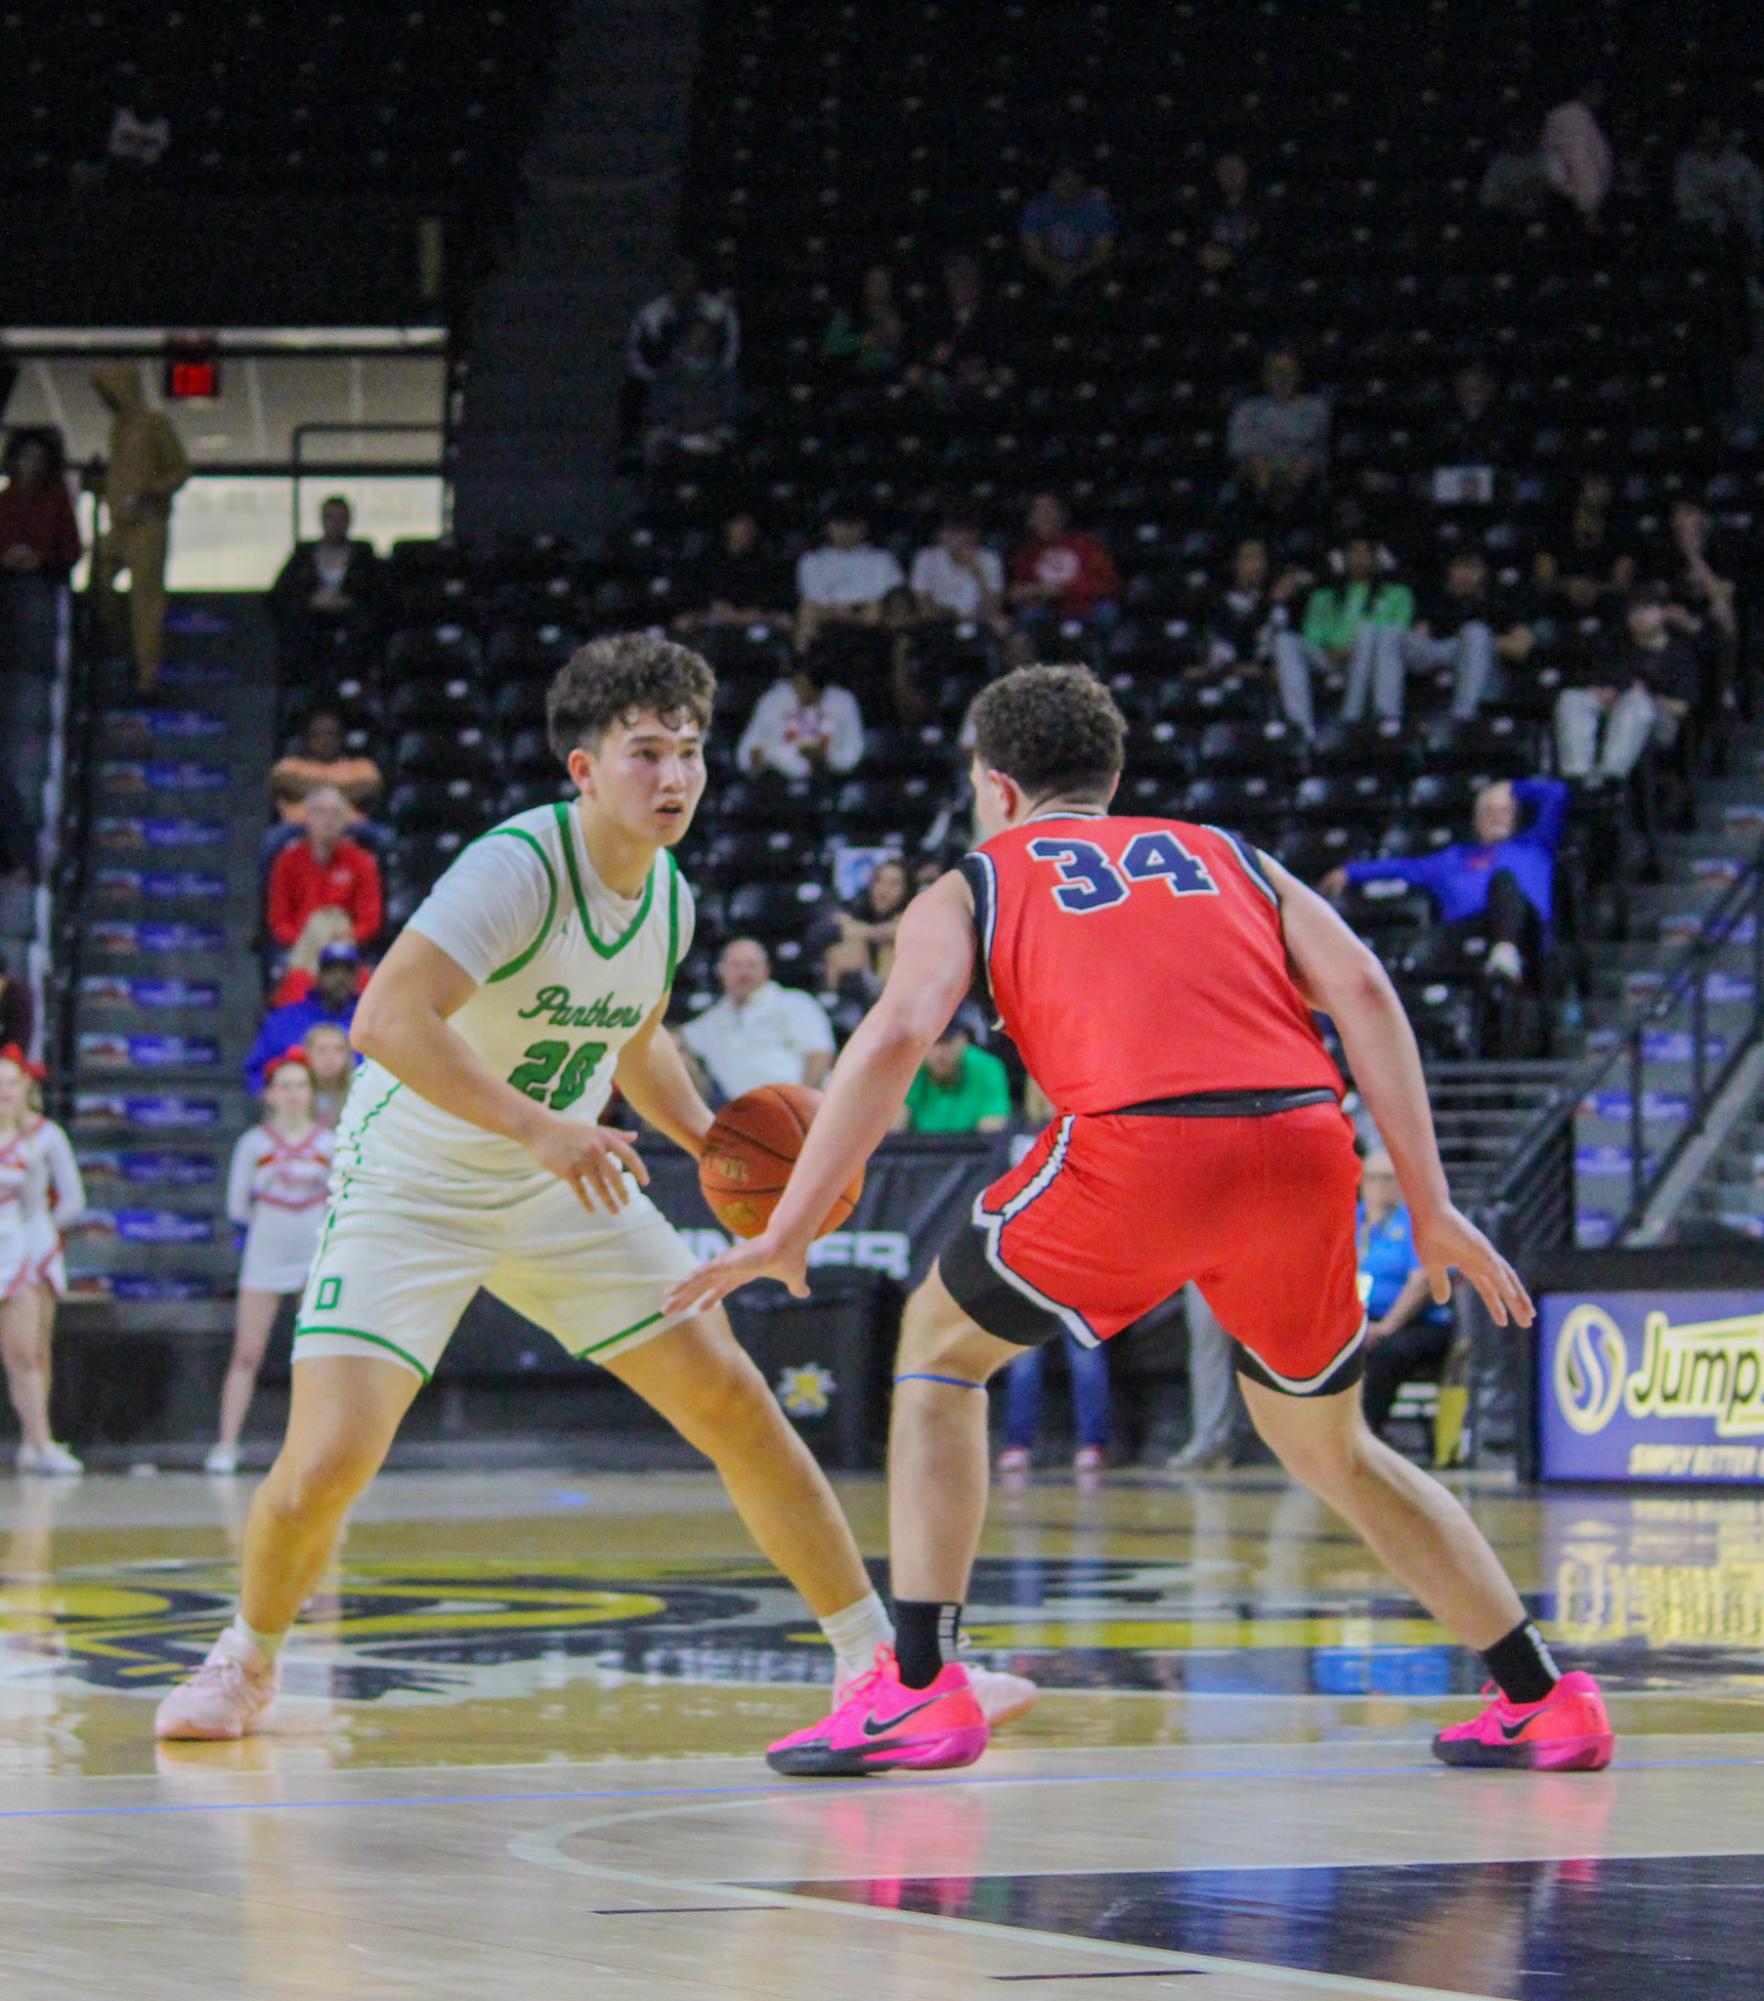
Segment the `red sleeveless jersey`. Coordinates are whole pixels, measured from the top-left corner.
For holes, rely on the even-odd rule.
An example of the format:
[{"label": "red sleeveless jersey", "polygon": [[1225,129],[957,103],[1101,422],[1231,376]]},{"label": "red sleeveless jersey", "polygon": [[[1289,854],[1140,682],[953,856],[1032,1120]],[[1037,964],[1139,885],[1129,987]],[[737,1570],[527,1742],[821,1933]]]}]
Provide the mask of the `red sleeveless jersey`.
[{"label": "red sleeveless jersey", "polygon": [[1150,1100],[1224,1091],[1319,1088],[1342,1092],[1342,1082],[1287,967],[1278,899],[1249,849],[1221,829],[1164,819],[1055,813],[1034,818],[983,843],[961,865],[974,894],[980,948],[997,1012],[1035,1080],[1061,1114],[1100,1114]]}]

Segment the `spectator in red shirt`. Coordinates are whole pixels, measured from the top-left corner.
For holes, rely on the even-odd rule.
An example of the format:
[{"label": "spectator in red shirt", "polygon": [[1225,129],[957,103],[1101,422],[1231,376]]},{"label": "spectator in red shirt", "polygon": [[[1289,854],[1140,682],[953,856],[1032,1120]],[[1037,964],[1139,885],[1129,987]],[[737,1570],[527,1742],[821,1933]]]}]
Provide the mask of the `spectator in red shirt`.
[{"label": "spectator in red shirt", "polygon": [[334,907],[346,913],[357,944],[367,946],[382,926],[382,894],[378,866],[370,852],[344,836],[352,811],[341,792],[331,786],[320,786],[307,793],[305,803],[306,837],[290,844],[277,855],[269,876],[267,922],[272,938],[283,948],[294,946],[315,910]]},{"label": "spectator in red shirt", "polygon": [[1108,549],[1096,535],[1070,528],[1064,504],[1049,492],[1034,496],[1027,514],[1027,538],[1012,557],[1007,597],[1025,634],[1034,639],[1052,622],[1076,621],[1106,629],[1116,621],[1120,577]]},{"label": "spectator in red shirt", "polygon": [[68,492],[60,442],[56,435],[39,430],[22,430],[12,435],[3,460],[8,483],[0,492],[0,570],[9,576],[40,576],[64,583],[82,555],[82,544]]}]

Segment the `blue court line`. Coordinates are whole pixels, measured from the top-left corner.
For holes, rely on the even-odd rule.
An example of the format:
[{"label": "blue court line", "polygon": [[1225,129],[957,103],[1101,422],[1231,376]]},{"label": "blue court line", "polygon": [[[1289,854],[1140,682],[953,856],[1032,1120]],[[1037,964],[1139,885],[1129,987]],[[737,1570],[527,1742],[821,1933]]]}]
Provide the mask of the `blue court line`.
[{"label": "blue court line", "polygon": [[[265,1813],[338,1809],[351,1810],[538,1803],[563,1804],[679,1799],[830,1796],[854,1792],[876,1793],[879,1776],[844,1782],[819,1781],[781,1785],[685,1786],[580,1791],[261,1801],[218,1801],[124,1807],[104,1806],[0,1810],[0,1822],[74,1818],[156,1817],[214,1813]],[[1257,1780],[1316,1782],[1382,1776],[1445,1778],[1449,1769],[1441,1765],[1395,1764],[1310,1771],[1283,1768],[1169,1772],[1042,1774],[889,1783],[891,1794],[941,1789]],[[1623,1772],[1764,1767],[1763,1757],[1654,1760],[1615,1768]],[[121,1779],[170,1775],[113,1775]]]}]

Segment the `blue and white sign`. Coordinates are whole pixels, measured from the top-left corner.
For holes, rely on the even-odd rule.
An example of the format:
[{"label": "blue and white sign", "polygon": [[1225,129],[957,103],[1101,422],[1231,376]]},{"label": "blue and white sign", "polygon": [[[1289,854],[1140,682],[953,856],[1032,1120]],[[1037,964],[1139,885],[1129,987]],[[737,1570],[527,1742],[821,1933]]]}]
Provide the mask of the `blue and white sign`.
[{"label": "blue and white sign", "polygon": [[96,888],[102,894],[119,897],[143,897],[161,901],[178,899],[217,900],[225,896],[227,886],[225,878],[218,874],[188,870],[139,870],[111,867],[96,871]]},{"label": "blue and white sign", "polygon": [[134,734],[159,742],[189,742],[218,740],[225,735],[227,725],[221,717],[194,710],[126,710],[113,712],[108,719],[111,729],[120,734]]},{"label": "blue and white sign", "polygon": [[116,956],[129,956],[137,953],[180,954],[221,951],[225,942],[221,927],[174,922],[153,921],[147,922],[116,921],[93,924],[87,936],[95,949]]},{"label": "blue and white sign", "polygon": [[1540,1299],[1537,1391],[1540,1477],[1564,1481],[1755,1482],[1764,1477],[1764,1301],[1756,1291],[1550,1293]]},{"label": "blue and white sign", "polygon": [[224,822],[186,817],[144,818],[137,816],[111,816],[98,821],[95,831],[96,845],[109,852],[136,853],[144,851],[220,847],[226,843],[228,830]]},{"label": "blue and white sign", "polygon": [[75,1100],[75,1118],[91,1123],[109,1123],[161,1130],[211,1128],[219,1125],[222,1113],[218,1101],[163,1093],[154,1095],[78,1093]]},{"label": "blue and white sign", "polygon": [[80,1165],[87,1183],[136,1185],[157,1184],[178,1187],[214,1186],[220,1179],[219,1162],[210,1154],[151,1151],[140,1149],[84,1149],[80,1155]]},{"label": "blue and white sign", "polygon": [[93,1067],[159,1069],[187,1067],[212,1068],[220,1063],[220,1046],[216,1038],[168,1035],[158,1036],[132,1036],[91,1033],[78,1037],[78,1050],[82,1062]]},{"label": "blue and white sign", "polygon": [[80,980],[81,999],[94,1006],[119,1007],[131,1006],[146,1009],[211,1009],[219,1005],[220,991],[219,982],[171,978],[159,979],[134,979],[111,975],[91,975]]}]

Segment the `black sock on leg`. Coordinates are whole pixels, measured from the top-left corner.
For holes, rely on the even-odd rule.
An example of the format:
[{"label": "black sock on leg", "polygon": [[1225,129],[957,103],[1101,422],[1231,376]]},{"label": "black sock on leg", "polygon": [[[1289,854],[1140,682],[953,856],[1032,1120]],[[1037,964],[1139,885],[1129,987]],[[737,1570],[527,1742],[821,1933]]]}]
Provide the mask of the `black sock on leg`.
[{"label": "black sock on leg", "polygon": [[1515,1704],[1532,1704],[1548,1698],[1562,1676],[1535,1624],[1528,1619],[1481,1655],[1490,1675],[1508,1701]]},{"label": "black sock on leg", "polygon": [[909,1688],[924,1688],[935,1680],[948,1660],[955,1658],[962,1608],[959,1603],[940,1601],[895,1601],[895,1651],[901,1682]]}]

